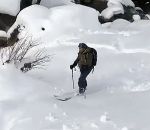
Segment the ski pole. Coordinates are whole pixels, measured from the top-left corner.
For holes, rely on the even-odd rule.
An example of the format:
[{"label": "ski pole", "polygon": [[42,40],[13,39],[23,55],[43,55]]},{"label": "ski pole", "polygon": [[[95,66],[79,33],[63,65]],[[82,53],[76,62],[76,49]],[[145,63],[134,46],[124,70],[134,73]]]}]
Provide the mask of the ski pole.
[{"label": "ski pole", "polygon": [[73,72],[73,68],[72,71],[72,76],[73,88],[74,90],[74,81]]}]

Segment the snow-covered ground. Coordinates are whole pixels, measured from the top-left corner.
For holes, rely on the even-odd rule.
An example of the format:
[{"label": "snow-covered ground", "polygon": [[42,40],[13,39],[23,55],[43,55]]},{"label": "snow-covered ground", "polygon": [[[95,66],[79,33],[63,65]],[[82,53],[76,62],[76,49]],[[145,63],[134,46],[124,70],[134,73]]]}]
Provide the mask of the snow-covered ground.
[{"label": "snow-covered ground", "polygon": [[[45,68],[45,70],[36,69],[32,70],[27,73],[22,73],[12,65],[0,65],[0,130],[149,130],[150,126],[149,122],[150,118],[150,105],[148,100],[150,97],[150,44],[149,45],[150,37],[149,38],[150,30],[150,21],[137,21],[133,23],[130,23],[124,20],[117,20],[111,23],[100,25],[96,17],[98,15],[95,10],[85,7],[79,6],[68,5],[60,7],[56,7],[51,10],[38,6],[34,6],[33,9],[29,8],[23,11],[14,25],[20,24],[25,24],[30,33],[40,38],[40,36],[44,37],[41,47],[46,47],[48,53],[52,58]],[[98,62],[94,72],[89,75],[86,99],[84,97],[80,96],[75,97],[68,101],[63,102],[57,100],[52,96],[55,94],[59,94],[70,91],[73,91],[72,86],[72,82],[71,71],[69,67],[73,62],[77,56],[78,50],[77,46],[79,42],[85,42],[89,46],[94,47],[98,53]],[[75,89],[78,90],[77,82],[79,75],[79,70],[74,71]],[[44,26],[47,31],[43,32],[39,29]],[[39,10],[40,14],[36,16],[35,10]],[[28,17],[28,21],[27,19],[26,10],[28,14],[35,14]],[[89,13],[83,15],[83,11],[88,11]],[[58,12],[62,12],[63,19]],[[42,11],[46,13],[48,14],[42,14]]]}]

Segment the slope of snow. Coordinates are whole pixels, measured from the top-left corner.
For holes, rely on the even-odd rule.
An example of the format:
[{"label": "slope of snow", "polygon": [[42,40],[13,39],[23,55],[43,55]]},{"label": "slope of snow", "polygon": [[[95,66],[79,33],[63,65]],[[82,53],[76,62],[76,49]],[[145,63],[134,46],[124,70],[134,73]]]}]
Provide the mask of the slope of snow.
[{"label": "slope of snow", "polygon": [[132,0],[108,0],[108,5],[107,3],[108,6],[117,5],[121,3],[122,4],[126,6],[133,6],[134,7],[135,6]]},{"label": "slope of snow", "polygon": [[[149,100],[150,96],[150,59],[150,45],[149,43],[150,39],[149,35],[150,21],[140,21],[132,23],[121,19],[113,22],[102,25],[98,25],[96,17],[97,13],[91,9],[78,6],[72,8],[76,11],[66,15],[67,8],[70,12],[72,7],[69,5],[64,10],[64,6],[50,10],[40,6],[34,6],[32,11],[27,10],[20,15],[16,24],[16,25],[20,22],[26,25],[32,35],[38,36],[36,31],[43,25],[47,25],[46,30],[49,26],[53,29],[43,34],[41,33],[38,35],[49,39],[41,46],[45,46],[48,54],[52,57],[50,63],[45,66],[46,70],[34,69],[27,73],[22,73],[12,65],[1,65],[0,70],[0,119],[0,129],[3,130],[149,130],[150,128],[149,122],[150,108]],[[69,91],[73,91],[72,86],[72,74],[69,65],[72,64],[76,57],[78,52],[78,48],[77,46],[79,42],[86,42],[90,47],[94,47],[98,53],[98,62],[93,74],[91,73],[88,77],[88,83],[86,99],[81,96],[75,97],[66,102],[57,101],[53,96],[55,94],[61,94]],[[76,72],[74,70],[75,91],[79,90],[77,85],[79,74],[78,67]],[[48,24],[42,23],[49,18],[45,15],[55,9],[57,13],[52,15],[47,15],[51,19],[52,23],[48,19]],[[70,18],[74,18],[74,22],[70,27],[63,24],[72,22]],[[63,18],[59,16],[57,10],[67,17]],[[89,17],[85,14],[81,14],[84,10],[89,12]],[[37,17],[35,9],[39,10],[39,18]],[[35,15],[27,17],[30,13]],[[75,20],[80,21],[80,25],[75,21]],[[56,34],[56,36],[52,38],[52,34]],[[73,28],[72,26],[79,28],[77,29]],[[67,31],[69,27],[69,33]]]}]

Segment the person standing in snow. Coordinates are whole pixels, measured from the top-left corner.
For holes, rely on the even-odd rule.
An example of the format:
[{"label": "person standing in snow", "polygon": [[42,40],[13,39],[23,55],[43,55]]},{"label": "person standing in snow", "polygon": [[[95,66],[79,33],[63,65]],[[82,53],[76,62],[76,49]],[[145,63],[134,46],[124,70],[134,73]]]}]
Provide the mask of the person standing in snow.
[{"label": "person standing in snow", "polygon": [[97,60],[97,51],[93,48],[88,47],[85,43],[79,43],[78,48],[79,46],[79,51],[78,55],[76,59],[72,65],[70,65],[70,69],[72,69],[78,64],[80,71],[80,76],[78,82],[79,89],[79,93],[82,94],[85,92],[87,85],[87,81],[86,79],[89,74],[90,73],[93,68],[94,70],[94,66],[96,66]]}]

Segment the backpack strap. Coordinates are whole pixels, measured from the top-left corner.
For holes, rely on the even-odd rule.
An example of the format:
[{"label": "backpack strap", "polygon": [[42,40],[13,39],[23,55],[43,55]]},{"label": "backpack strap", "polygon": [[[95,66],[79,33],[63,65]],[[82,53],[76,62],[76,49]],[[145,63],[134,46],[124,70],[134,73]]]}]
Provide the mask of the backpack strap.
[{"label": "backpack strap", "polygon": [[94,72],[94,67],[93,65],[92,72],[93,74]]}]

